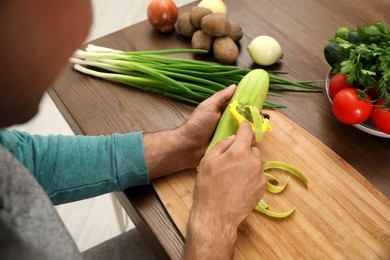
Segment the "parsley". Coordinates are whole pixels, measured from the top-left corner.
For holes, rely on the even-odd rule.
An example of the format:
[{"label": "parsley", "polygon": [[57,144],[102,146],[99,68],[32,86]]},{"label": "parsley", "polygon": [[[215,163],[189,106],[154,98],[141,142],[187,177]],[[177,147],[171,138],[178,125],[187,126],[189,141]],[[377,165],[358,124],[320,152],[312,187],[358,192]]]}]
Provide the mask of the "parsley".
[{"label": "parsley", "polygon": [[340,72],[344,74],[349,74],[348,81],[352,84],[362,87],[365,92],[372,88],[377,88],[380,99],[384,100],[386,107],[390,108],[390,32],[388,31],[384,22],[379,22],[370,26],[359,27],[355,30],[351,30],[340,37],[339,35],[329,40],[332,43],[337,44],[342,48],[338,48],[339,60],[334,64],[332,72],[335,73]]}]

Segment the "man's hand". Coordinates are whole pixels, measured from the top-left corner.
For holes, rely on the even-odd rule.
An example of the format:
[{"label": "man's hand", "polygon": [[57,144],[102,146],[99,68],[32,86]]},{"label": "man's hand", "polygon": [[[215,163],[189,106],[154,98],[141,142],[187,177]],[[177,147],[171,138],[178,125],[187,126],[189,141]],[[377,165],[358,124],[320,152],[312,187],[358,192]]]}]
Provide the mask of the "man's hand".
[{"label": "man's hand", "polygon": [[264,194],[265,177],[262,172],[262,164],[259,151],[256,147],[252,146],[253,140],[253,132],[250,125],[247,121],[243,121],[240,126],[236,136],[232,136],[216,144],[207,156],[202,159],[195,188],[193,205],[189,225],[185,255],[185,259],[228,259],[232,257],[237,234],[237,230],[239,225],[253,209]]},{"label": "man's hand", "polygon": [[236,239],[238,226],[254,208],[264,193],[265,178],[261,171],[262,165],[259,150],[253,146],[254,140],[254,134],[248,121],[242,122],[236,135],[217,143],[207,156],[203,157],[220,118],[236,87],[232,85],[214,95],[200,104],[194,111],[186,123],[178,129],[149,134],[144,134],[144,145],[146,161],[150,174],[150,178],[153,179],[185,169],[194,168],[200,164],[200,169],[196,183],[185,252],[185,258],[194,259],[225,259],[232,256]]},{"label": "man's hand", "polygon": [[148,134],[144,134],[144,145],[146,161],[150,176],[150,180],[185,169],[194,168],[198,165],[206,150],[218,122],[228,102],[234,93],[236,86],[232,84],[230,87],[218,92],[197,106],[186,123],[178,129]]},{"label": "man's hand", "polygon": [[192,147],[193,154],[191,155],[192,167],[198,166],[211,140],[213,134],[221,116],[225,109],[236,88],[236,85],[231,85],[226,89],[215,94],[200,104],[191,115],[189,119],[179,130],[181,135],[185,137],[188,146]]}]

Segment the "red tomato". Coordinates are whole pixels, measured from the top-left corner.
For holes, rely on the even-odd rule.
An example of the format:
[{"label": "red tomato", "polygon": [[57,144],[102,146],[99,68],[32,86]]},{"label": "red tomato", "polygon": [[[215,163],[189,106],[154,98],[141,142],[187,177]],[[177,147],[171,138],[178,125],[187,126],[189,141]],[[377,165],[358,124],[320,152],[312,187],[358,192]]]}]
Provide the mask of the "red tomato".
[{"label": "red tomato", "polygon": [[371,98],[373,100],[378,100],[379,98],[379,93],[378,88],[374,87],[372,87],[368,89],[367,93]]},{"label": "red tomato", "polygon": [[329,83],[329,96],[330,96],[332,100],[336,94],[341,90],[346,88],[350,88],[351,86],[351,84],[347,82],[348,74],[346,74],[336,73],[331,79]]},{"label": "red tomato", "polygon": [[[355,88],[347,88],[339,91],[335,96],[332,103],[332,108],[334,114],[338,120],[345,124],[357,124],[361,123],[365,121],[370,117],[372,110],[372,102],[370,97],[359,90]],[[358,96],[362,93],[365,95],[364,100]]]},{"label": "red tomato", "polygon": [[390,109],[387,109],[382,106],[384,102],[385,101],[380,101],[375,105],[374,106],[371,118],[374,125],[381,131],[387,134],[390,134]]}]

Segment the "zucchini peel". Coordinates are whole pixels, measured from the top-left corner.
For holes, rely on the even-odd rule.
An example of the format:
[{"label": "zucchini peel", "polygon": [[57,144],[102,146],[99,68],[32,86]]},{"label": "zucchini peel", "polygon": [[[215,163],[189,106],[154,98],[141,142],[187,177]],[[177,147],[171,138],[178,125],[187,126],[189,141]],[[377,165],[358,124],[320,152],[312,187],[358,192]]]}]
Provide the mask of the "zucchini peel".
[{"label": "zucchini peel", "polygon": [[268,210],[268,205],[264,202],[263,198],[262,201],[261,199],[257,205],[256,205],[255,209],[260,212],[268,216],[275,218],[285,218],[291,215],[295,210],[295,208],[292,209],[288,211],[280,213],[276,212],[275,212]]},{"label": "zucchini peel", "polygon": [[[275,185],[270,182],[276,182],[279,184],[280,182],[275,176],[265,171],[272,169],[278,169],[286,171],[296,176],[301,180],[307,185],[308,181],[307,177],[297,168],[289,164],[279,161],[269,161],[263,165],[263,171],[264,175],[268,178],[268,180],[265,185],[266,190],[272,193],[279,193],[283,191],[287,185],[290,179],[290,175],[286,180],[284,185]],[[269,210],[269,205],[265,203],[265,202],[262,198],[256,206],[255,210],[273,218],[285,218],[291,215],[295,211],[295,207],[292,209],[285,212],[277,213],[279,212],[274,212]]]},{"label": "zucchini peel", "polygon": [[278,161],[269,161],[263,165],[263,171],[265,172],[270,169],[277,169],[284,170],[296,176],[300,179],[307,185],[308,183],[308,178],[297,168],[291,165],[284,162]]}]

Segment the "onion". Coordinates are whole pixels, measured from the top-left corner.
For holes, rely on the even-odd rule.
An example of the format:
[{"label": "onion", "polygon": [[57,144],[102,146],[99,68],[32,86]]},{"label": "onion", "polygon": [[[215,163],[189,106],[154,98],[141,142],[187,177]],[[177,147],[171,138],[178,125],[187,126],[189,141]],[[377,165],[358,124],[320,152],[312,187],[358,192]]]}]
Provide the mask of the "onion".
[{"label": "onion", "polygon": [[224,4],[224,0],[202,0],[198,5],[198,7],[204,7],[210,9],[213,13],[220,12],[225,14],[226,16],[227,12],[227,8],[225,2]]},{"label": "onion", "polygon": [[282,58],[283,54],[280,44],[272,37],[263,35],[264,36],[259,36],[252,40],[252,42],[248,45],[247,49],[253,61],[259,65],[266,66],[272,65]]},{"label": "onion", "polygon": [[164,33],[168,32],[172,30],[178,18],[178,9],[175,3],[171,0],[152,0],[149,4],[147,10],[148,19],[150,23],[153,27],[159,31]]}]

